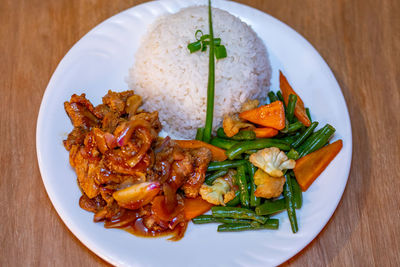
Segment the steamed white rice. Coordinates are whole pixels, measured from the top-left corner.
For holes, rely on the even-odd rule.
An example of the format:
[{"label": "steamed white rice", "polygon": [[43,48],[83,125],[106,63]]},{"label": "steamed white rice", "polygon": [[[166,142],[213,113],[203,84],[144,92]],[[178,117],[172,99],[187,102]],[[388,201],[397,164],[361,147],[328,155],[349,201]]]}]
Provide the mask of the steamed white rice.
[{"label": "steamed white rice", "polygon": [[[191,139],[195,138],[196,128],[204,126],[205,120],[207,97],[208,66],[209,62],[208,52],[198,52],[191,54],[187,48],[188,43],[196,41],[194,35],[199,28],[205,34],[209,34],[208,25],[208,8],[204,6],[184,8],[177,13],[160,17],[149,29],[142,42],[136,54],[134,66],[130,70],[128,81],[130,88],[143,97],[145,110],[151,111],[158,110],[160,119],[166,132],[173,137]],[[267,52],[263,42],[252,29],[238,18],[222,10],[213,8],[213,21],[214,37],[223,39],[221,44],[225,45],[227,52],[227,57],[216,61],[215,69],[216,77],[215,90],[214,129],[222,124],[223,115],[239,111],[242,103],[249,99],[256,99],[265,98],[268,92],[271,70]]]}]

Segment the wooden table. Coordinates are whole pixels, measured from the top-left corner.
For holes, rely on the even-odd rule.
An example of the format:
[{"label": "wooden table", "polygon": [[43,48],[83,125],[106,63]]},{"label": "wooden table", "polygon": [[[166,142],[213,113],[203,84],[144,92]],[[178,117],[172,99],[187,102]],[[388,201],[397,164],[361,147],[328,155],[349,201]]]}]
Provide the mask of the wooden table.
[{"label": "wooden table", "polygon": [[[333,217],[314,241],[284,265],[305,266],[328,265],[335,266],[400,265],[400,114],[400,0],[343,0],[331,1],[309,0],[240,0],[239,2],[252,6],[268,13],[291,26],[313,44],[325,59],[333,71],[341,87],[347,102],[352,122],[354,141],[352,168],[344,195]],[[45,191],[38,168],[35,150],[35,134],[36,120],[42,96],[49,80],[58,63],[73,44],[92,28],[110,16],[145,1],[123,0],[0,0],[0,100],[0,135],[2,140],[0,144],[0,209],[2,213],[0,220],[0,266],[94,266],[107,264],[78,241],[76,237],[68,230],[55,211]]]}]

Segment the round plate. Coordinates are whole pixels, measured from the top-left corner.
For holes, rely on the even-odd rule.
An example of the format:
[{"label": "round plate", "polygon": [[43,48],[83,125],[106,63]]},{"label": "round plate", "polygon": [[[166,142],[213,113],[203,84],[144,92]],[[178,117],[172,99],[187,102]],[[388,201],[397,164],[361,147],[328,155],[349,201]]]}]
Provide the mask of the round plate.
[{"label": "round plate", "polygon": [[73,46],[59,64],[48,85],[41,104],[37,126],[37,154],[42,178],[48,194],[58,213],[69,229],[89,248],[105,260],[115,265],[124,266],[202,266],[210,264],[218,266],[256,266],[277,265],[292,257],[314,239],[331,217],[343,193],[347,180],[351,162],[352,145],[351,126],[346,104],[337,82],[328,66],[314,48],[303,38],[289,27],[271,16],[252,8],[233,2],[217,0],[213,1],[213,6],[226,10],[240,18],[251,26],[265,43],[270,55],[273,71],[272,87],[275,91],[278,87],[278,70],[281,69],[305,103],[311,110],[313,119],[319,121],[321,126],[328,122],[337,129],[334,139],[343,139],[344,148],[304,195],[304,205],[298,212],[299,233],[293,234],[286,213],[278,215],[281,224],[279,230],[266,230],[235,233],[217,233],[215,224],[203,225],[190,224],[184,238],[177,242],[171,242],[161,238],[140,238],[118,229],[104,229],[102,223],[93,223],[93,214],[83,210],[77,205],[81,194],[76,181],[76,176],[68,161],[68,152],[63,148],[62,141],[73,128],[63,108],[63,102],[69,100],[72,94],[86,93],[88,99],[97,105],[109,89],[120,91],[128,89],[125,79],[132,64],[141,37],[145,33],[147,26],[161,14],[177,12],[181,8],[195,4],[207,4],[206,1],[167,0],[147,3],[132,8],[110,18],[93,29]]}]

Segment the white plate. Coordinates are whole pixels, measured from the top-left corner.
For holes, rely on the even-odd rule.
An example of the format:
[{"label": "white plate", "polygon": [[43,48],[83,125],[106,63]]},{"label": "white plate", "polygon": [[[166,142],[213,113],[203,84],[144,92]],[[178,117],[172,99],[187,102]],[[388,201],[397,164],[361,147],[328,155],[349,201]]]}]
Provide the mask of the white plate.
[{"label": "white plate", "polygon": [[237,233],[217,233],[215,224],[197,226],[190,223],[184,238],[178,242],[167,241],[163,238],[139,238],[119,229],[104,229],[102,223],[92,223],[93,214],[79,208],[78,201],[81,194],[76,183],[76,176],[68,162],[68,154],[61,143],[72,127],[63,107],[63,102],[68,100],[73,93],[86,93],[88,99],[97,105],[109,89],[121,91],[128,89],[125,80],[141,37],[145,32],[148,25],[159,15],[168,12],[175,12],[184,7],[195,4],[206,4],[206,1],[194,0],[167,0],[147,3],[132,8],[110,18],[96,27],[75,44],[62,60],[53,75],[45,92],[40,109],[37,126],[37,154],[42,178],[48,194],[58,213],[69,229],[89,248],[105,260],[115,265],[124,266],[203,266],[207,265],[224,266],[256,266],[277,265],[287,260],[304,248],[322,229],[332,215],[341,197],[346,184],[351,163],[352,145],[351,125],[345,101],[337,82],[328,66],[314,48],[303,38],[289,27],[271,16],[252,8],[233,2],[217,0],[213,1],[213,6],[224,9],[237,16],[250,25],[264,41],[270,54],[273,70],[272,88],[278,88],[278,69],[282,69],[297,92],[311,109],[313,118],[323,124],[328,122],[336,127],[335,139],[343,139],[343,149],[334,160],[304,195],[304,207],[297,212],[300,231],[296,234],[292,234],[286,213],[279,215],[280,229],[276,231],[268,230]]}]

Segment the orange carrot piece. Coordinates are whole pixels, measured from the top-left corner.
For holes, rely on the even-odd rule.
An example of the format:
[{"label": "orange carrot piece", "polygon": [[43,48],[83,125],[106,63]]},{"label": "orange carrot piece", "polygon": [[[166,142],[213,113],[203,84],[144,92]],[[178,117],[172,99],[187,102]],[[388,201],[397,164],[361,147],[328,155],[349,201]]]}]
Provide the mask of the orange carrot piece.
[{"label": "orange carrot piece", "polygon": [[191,199],[192,198],[185,198],[184,201],[184,216],[186,220],[191,220],[191,219],[203,214],[211,209],[214,205],[204,200],[200,197],[199,197]]},{"label": "orange carrot piece", "polygon": [[276,101],[268,105],[266,105],[240,113],[239,116],[241,118],[249,121],[253,123],[267,127],[270,127],[279,130],[283,129],[285,126],[285,115],[284,106],[281,101]]},{"label": "orange carrot piece", "polygon": [[267,127],[263,127],[265,128],[256,128],[252,130],[255,132],[257,138],[268,138],[276,136],[278,134],[278,130],[277,130],[273,128]]},{"label": "orange carrot piece", "polygon": [[225,153],[225,150],[207,143],[197,140],[174,140],[180,147],[185,148],[190,148],[194,149],[196,148],[205,147],[211,150],[212,154],[212,160],[215,161],[223,161],[227,159],[227,157]]},{"label": "orange carrot piece", "polygon": [[333,143],[326,146],[299,159],[296,161],[296,165],[293,171],[294,171],[296,179],[302,190],[302,191],[306,191],[309,187],[315,180],[324,170],[340,151],[343,145],[342,140],[338,140]]},{"label": "orange carrot piece", "polygon": [[280,78],[279,76],[280,82],[280,89],[286,105],[288,104],[290,94],[293,94],[297,96],[297,100],[295,108],[294,114],[299,121],[303,123],[306,127],[310,126],[311,122],[308,117],[304,106],[304,103],[300,97],[293,89],[290,85],[285,76],[280,71]]}]

